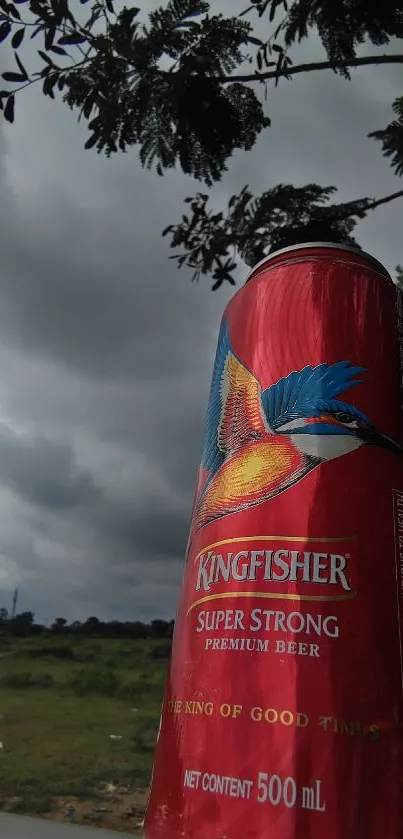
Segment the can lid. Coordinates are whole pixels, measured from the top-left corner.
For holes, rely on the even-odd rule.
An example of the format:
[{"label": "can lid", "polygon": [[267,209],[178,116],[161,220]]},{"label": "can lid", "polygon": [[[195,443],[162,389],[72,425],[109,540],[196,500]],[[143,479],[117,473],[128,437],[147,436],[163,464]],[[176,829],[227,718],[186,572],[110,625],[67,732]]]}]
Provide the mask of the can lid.
[{"label": "can lid", "polygon": [[246,278],[245,284],[257,270],[275,258],[301,250],[323,248],[342,251],[356,255],[367,261],[371,264],[376,267],[378,271],[388,279],[393,281],[389,273],[382,263],[370,254],[358,248],[348,245],[332,243],[333,242],[310,242],[293,245],[274,251],[258,262],[250,271]]}]

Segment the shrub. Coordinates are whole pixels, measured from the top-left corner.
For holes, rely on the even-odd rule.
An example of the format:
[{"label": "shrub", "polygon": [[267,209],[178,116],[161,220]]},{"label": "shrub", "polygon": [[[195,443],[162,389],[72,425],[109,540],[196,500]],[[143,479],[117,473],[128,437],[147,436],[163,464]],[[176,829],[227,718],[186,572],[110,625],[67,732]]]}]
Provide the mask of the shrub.
[{"label": "shrub", "polygon": [[28,793],[14,800],[12,806],[12,812],[16,813],[40,815],[52,811],[52,799],[48,796],[44,795],[36,797]]},{"label": "shrub", "polygon": [[164,660],[166,661],[169,660],[171,649],[171,642],[167,641],[159,644],[153,645],[149,651],[148,655],[151,659]]},{"label": "shrub", "polygon": [[122,699],[128,699],[133,701],[138,699],[144,695],[146,689],[144,686],[144,684],[136,680],[132,680],[120,684],[116,692],[116,697]]},{"label": "shrub", "polygon": [[93,661],[97,658],[93,651],[83,648],[85,649],[76,650],[74,653],[74,657],[77,662],[83,662],[81,663]]},{"label": "shrub", "polygon": [[28,672],[22,672],[20,673],[16,673],[3,676],[2,681],[3,685],[14,688],[24,689],[29,688],[41,688],[52,687],[54,684],[54,679],[51,673],[35,674]]},{"label": "shrub", "polygon": [[115,673],[105,669],[95,668],[90,667],[76,672],[73,676],[70,682],[70,687],[79,695],[85,695],[93,693],[97,693],[110,696],[114,695],[119,685],[119,680]]},{"label": "shrub", "polygon": [[144,718],[140,727],[130,736],[130,742],[136,752],[143,754],[147,752],[154,752],[157,738],[158,726],[155,719]]},{"label": "shrub", "polygon": [[75,654],[71,645],[64,643],[66,644],[48,644],[32,647],[29,651],[29,655],[33,658],[56,658],[64,660],[74,660]]},{"label": "shrub", "polygon": [[115,694],[118,699],[127,699],[134,702],[143,700],[145,699],[149,701],[160,700],[162,695],[162,690],[161,685],[149,682],[136,680],[131,680],[120,684]]}]

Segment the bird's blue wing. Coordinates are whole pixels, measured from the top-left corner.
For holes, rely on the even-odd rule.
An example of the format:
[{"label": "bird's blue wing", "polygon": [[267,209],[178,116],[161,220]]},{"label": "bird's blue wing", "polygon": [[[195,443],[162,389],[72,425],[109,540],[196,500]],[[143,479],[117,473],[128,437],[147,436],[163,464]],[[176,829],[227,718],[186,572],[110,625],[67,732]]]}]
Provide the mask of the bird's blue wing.
[{"label": "bird's blue wing", "polygon": [[205,434],[201,464],[202,469],[208,472],[210,479],[216,473],[226,458],[248,442],[262,436],[265,431],[261,400],[261,390],[259,382],[234,353],[231,344],[226,319],[224,318],[221,325],[212,379],[206,419]]},{"label": "bird's blue wing", "polygon": [[305,414],[308,408],[314,409],[320,402],[333,399],[340,394],[360,383],[363,379],[355,378],[366,372],[365,368],[352,365],[350,361],[341,361],[331,365],[323,363],[315,367],[308,366],[299,372],[293,372],[288,376],[281,379],[262,393],[262,403],[268,423],[274,430],[286,422]]},{"label": "bird's blue wing", "polygon": [[231,351],[228,329],[225,319],[223,319],[221,324],[213,371],[206,417],[205,424],[205,433],[201,461],[201,465],[210,475],[215,474],[221,465],[224,459],[224,453],[219,449],[218,445],[217,434],[221,416],[222,408],[222,384],[226,360],[228,355]]}]

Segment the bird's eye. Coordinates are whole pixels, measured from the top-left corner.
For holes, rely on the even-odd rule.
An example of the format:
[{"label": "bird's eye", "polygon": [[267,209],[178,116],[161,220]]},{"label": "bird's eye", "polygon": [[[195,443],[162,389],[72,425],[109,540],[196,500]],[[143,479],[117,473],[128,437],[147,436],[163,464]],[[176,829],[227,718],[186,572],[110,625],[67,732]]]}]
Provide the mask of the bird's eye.
[{"label": "bird's eye", "polygon": [[337,412],[335,416],[338,421],[344,424],[350,424],[353,420],[353,418],[349,413],[345,412]]}]

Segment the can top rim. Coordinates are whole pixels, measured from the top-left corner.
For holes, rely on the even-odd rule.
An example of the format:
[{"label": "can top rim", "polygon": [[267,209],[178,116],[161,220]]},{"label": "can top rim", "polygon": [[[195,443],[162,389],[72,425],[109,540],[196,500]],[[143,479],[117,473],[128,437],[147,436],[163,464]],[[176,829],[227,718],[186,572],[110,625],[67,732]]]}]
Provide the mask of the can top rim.
[{"label": "can top rim", "polygon": [[349,245],[327,242],[307,242],[289,246],[272,252],[257,263],[249,272],[245,280],[246,284],[256,271],[265,264],[270,262],[273,258],[303,249],[310,249],[323,248],[334,249],[350,253],[359,256],[373,265],[388,279],[393,282],[391,275],[380,261],[367,252]]}]

